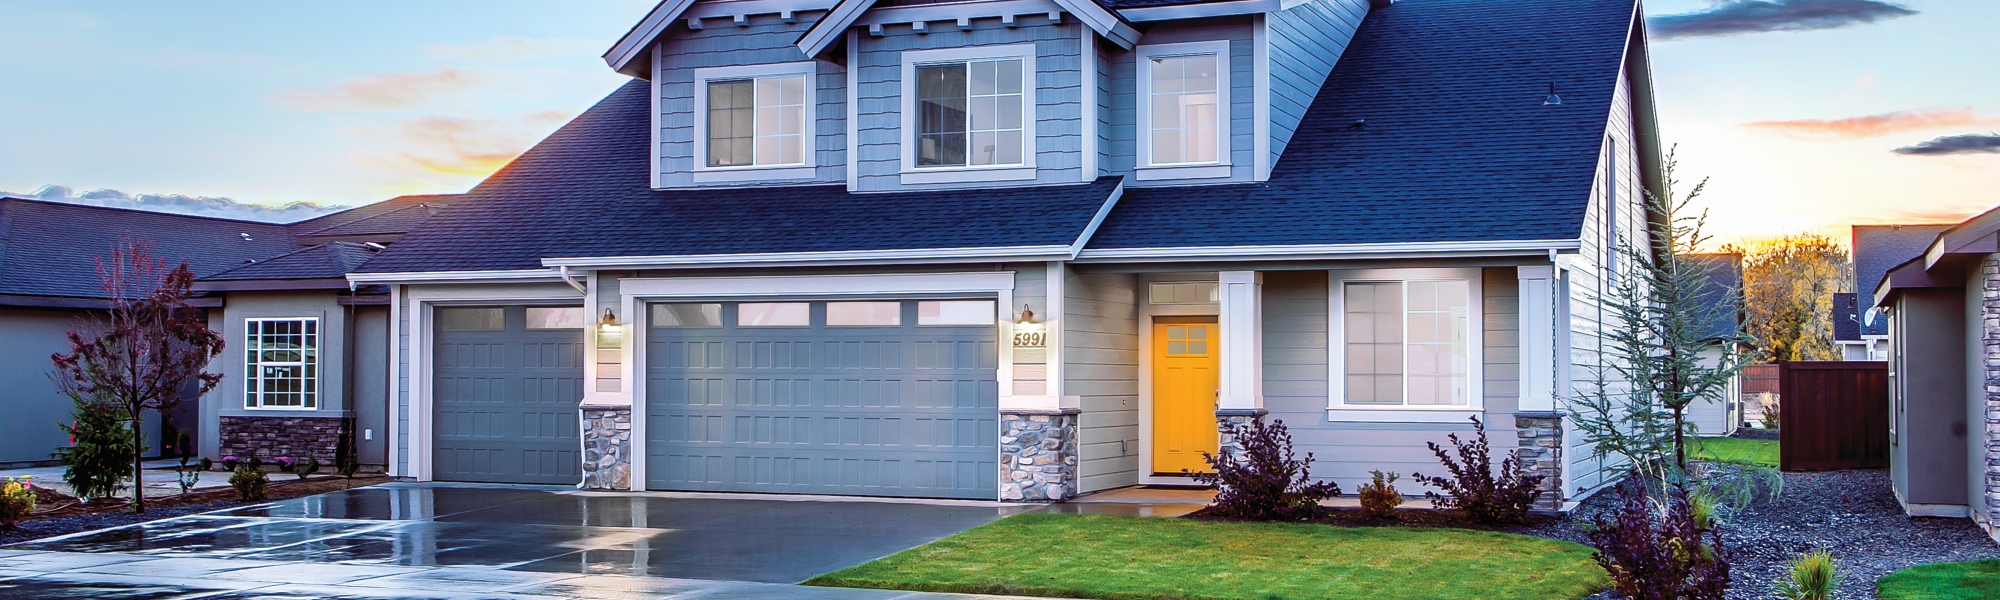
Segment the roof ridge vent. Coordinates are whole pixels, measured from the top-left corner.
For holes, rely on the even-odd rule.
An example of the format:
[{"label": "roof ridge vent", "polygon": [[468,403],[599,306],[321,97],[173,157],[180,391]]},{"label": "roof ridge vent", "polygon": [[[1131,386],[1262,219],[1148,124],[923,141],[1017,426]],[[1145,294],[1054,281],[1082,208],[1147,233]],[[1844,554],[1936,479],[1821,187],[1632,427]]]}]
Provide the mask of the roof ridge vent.
[{"label": "roof ridge vent", "polygon": [[1549,82],[1549,92],[1544,101],[1543,105],[1558,105],[1562,104],[1562,100],[1557,93],[1556,82]]}]

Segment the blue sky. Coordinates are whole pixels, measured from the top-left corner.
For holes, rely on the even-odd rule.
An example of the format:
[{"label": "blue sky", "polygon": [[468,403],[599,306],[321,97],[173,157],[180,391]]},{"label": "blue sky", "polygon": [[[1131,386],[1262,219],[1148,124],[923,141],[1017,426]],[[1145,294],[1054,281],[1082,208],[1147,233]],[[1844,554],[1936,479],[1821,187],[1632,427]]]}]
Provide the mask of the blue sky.
[{"label": "blue sky", "polygon": [[[60,3],[0,0],[0,82],[0,190],[26,193],[46,184],[141,193],[223,196],[270,206],[299,201],[357,205],[400,194],[462,191],[625,81],[597,57],[652,6],[652,0],[569,2],[460,1],[303,3],[273,2],[114,2]],[[1715,233],[1728,241],[1808,229],[1846,236],[1846,224],[1954,220],[2000,203],[2000,152],[1906,155],[1892,152],[1941,137],[2000,132],[2000,38],[1990,31],[2000,20],[2000,2],[1983,0],[1734,0],[1647,0],[1647,14],[1658,16],[1757,8],[1874,10],[1869,18],[1833,17],[1831,28],[1666,39],[1656,34],[1652,47],[1662,128],[1667,142],[1679,144],[1683,179],[1711,178],[1707,196]]]}]

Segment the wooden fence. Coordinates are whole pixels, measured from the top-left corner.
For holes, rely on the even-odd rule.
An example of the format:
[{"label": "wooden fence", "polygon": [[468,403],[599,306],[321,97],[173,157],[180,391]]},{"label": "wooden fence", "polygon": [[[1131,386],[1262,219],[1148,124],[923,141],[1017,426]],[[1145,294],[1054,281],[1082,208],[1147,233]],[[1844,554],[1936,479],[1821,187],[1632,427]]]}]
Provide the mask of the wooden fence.
[{"label": "wooden fence", "polygon": [[1889,462],[1887,364],[1882,362],[1779,362],[1781,468],[1785,471],[1808,471],[1887,467]]}]

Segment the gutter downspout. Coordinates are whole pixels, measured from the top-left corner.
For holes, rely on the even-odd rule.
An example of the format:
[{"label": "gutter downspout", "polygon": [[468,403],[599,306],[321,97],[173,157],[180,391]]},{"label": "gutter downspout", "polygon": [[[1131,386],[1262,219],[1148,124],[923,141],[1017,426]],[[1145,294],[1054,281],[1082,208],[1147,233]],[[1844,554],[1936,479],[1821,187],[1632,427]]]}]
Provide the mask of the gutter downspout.
[{"label": "gutter downspout", "polygon": [[563,282],[567,284],[580,293],[588,297],[589,293],[586,287],[572,279],[569,273],[567,265],[558,267],[558,272]]}]

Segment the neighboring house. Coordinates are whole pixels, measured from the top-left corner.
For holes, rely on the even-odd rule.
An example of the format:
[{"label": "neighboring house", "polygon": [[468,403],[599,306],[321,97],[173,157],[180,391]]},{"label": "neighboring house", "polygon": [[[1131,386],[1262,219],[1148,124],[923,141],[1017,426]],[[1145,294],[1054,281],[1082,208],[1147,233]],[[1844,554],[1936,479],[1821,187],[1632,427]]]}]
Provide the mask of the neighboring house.
[{"label": "neighboring house", "polygon": [[1950,226],[1908,226],[1896,231],[1897,235],[1930,235],[1917,245],[1904,238],[1883,244],[1884,230],[1871,231],[1868,245],[1856,227],[1856,265],[1888,265],[1870,292],[1873,307],[1884,310],[1888,320],[1891,470],[1896,495],[1910,515],[1969,517],[2000,539],[1994,520],[2000,503],[2000,418],[2000,360],[2000,289],[2000,208]]},{"label": "neighboring house", "polygon": [[[1743,328],[1743,296],[1742,255],[1734,253],[1689,255],[1685,258],[1710,270],[1703,289],[1703,304],[1715,307],[1714,320],[1708,325],[1708,339],[1712,341],[1734,339]],[[1731,434],[1746,420],[1742,390],[1743,376],[1739,372],[1714,401],[1698,401],[1688,407],[1685,418],[1695,426],[1697,434],[1707,436],[1726,436]],[[1755,351],[1749,344],[1718,344],[1704,351],[1701,356],[1710,366],[1719,365],[1727,353],[1741,354]]]},{"label": "neighboring house", "polygon": [[[1937,234],[1948,228],[1951,224],[1902,224],[1898,225],[1852,225],[1851,239],[1855,293],[1852,314],[1844,314],[1839,293],[1835,297],[1835,337],[1843,352],[1843,360],[1864,361],[1889,361],[1889,320],[1870,299],[1890,268],[1921,253]],[[1851,324],[1853,329],[1842,329]]]},{"label": "neighboring house", "polygon": [[[225,334],[225,352],[212,368],[229,374],[222,389],[240,389],[241,369],[247,337],[238,329],[227,329],[221,316],[261,301],[239,274],[287,264],[328,250],[320,238],[368,223],[378,223],[395,217],[420,204],[436,205],[437,197],[406,197],[289,225],[0,197],[0,339],[0,383],[0,408],[10,417],[0,421],[0,465],[49,464],[51,451],[70,442],[57,425],[69,421],[72,403],[58,392],[52,379],[50,355],[71,349],[64,334],[93,312],[110,306],[100,286],[97,264],[126,240],[150,242],[154,255],[173,266],[185,260],[200,279],[193,304],[207,311],[217,330]],[[178,431],[195,431],[196,449],[220,448],[214,415],[231,411],[191,397],[168,416]],[[146,426],[149,452],[158,452],[166,432],[156,416],[149,414]],[[321,304],[295,306],[297,314],[345,311],[329,291]],[[346,271],[320,270],[322,287],[347,291]],[[335,242],[348,250],[346,266],[359,265],[360,247],[370,256],[375,248]],[[344,377],[344,363],[330,362],[318,377]],[[392,242],[395,236],[369,232],[370,241]],[[383,322],[375,327],[377,338],[388,330]],[[229,279],[228,283],[210,283],[209,278]],[[242,406],[240,392],[233,406]]]},{"label": "neighboring house", "polygon": [[[1859,307],[1858,293],[1834,293],[1832,300],[1832,322],[1834,343],[1840,350],[1842,361],[1862,361],[1879,360],[1874,357],[1876,340],[1863,338],[1864,315]],[[1878,322],[1886,333],[1886,321],[1882,321],[1872,307],[1866,314],[1867,319]],[[1886,335],[1881,344],[1886,347]]]},{"label": "neighboring house", "polygon": [[1496,446],[1520,449],[1560,507],[1609,482],[1562,413],[1573,388],[1597,380],[1605,310],[1593,301],[1630,270],[1607,245],[1654,225],[1639,199],[1662,182],[1642,17],[1636,0],[1189,2],[1172,0],[840,1],[667,0],[605,54],[611,68],[636,77],[346,278],[358,286],[385,286],[391,300],[387,436],[391,473],[421,480],[570,484],[592,489],[763,492],[1041,500],[1139,484],[1183,484],[1225,440],[1216,425],[1282,418],[1319,475],[1353,487],[1373,469],[1432,472],[1438,465],[1423,443],[1470,431],[1469,416],[1485,419]]}]

